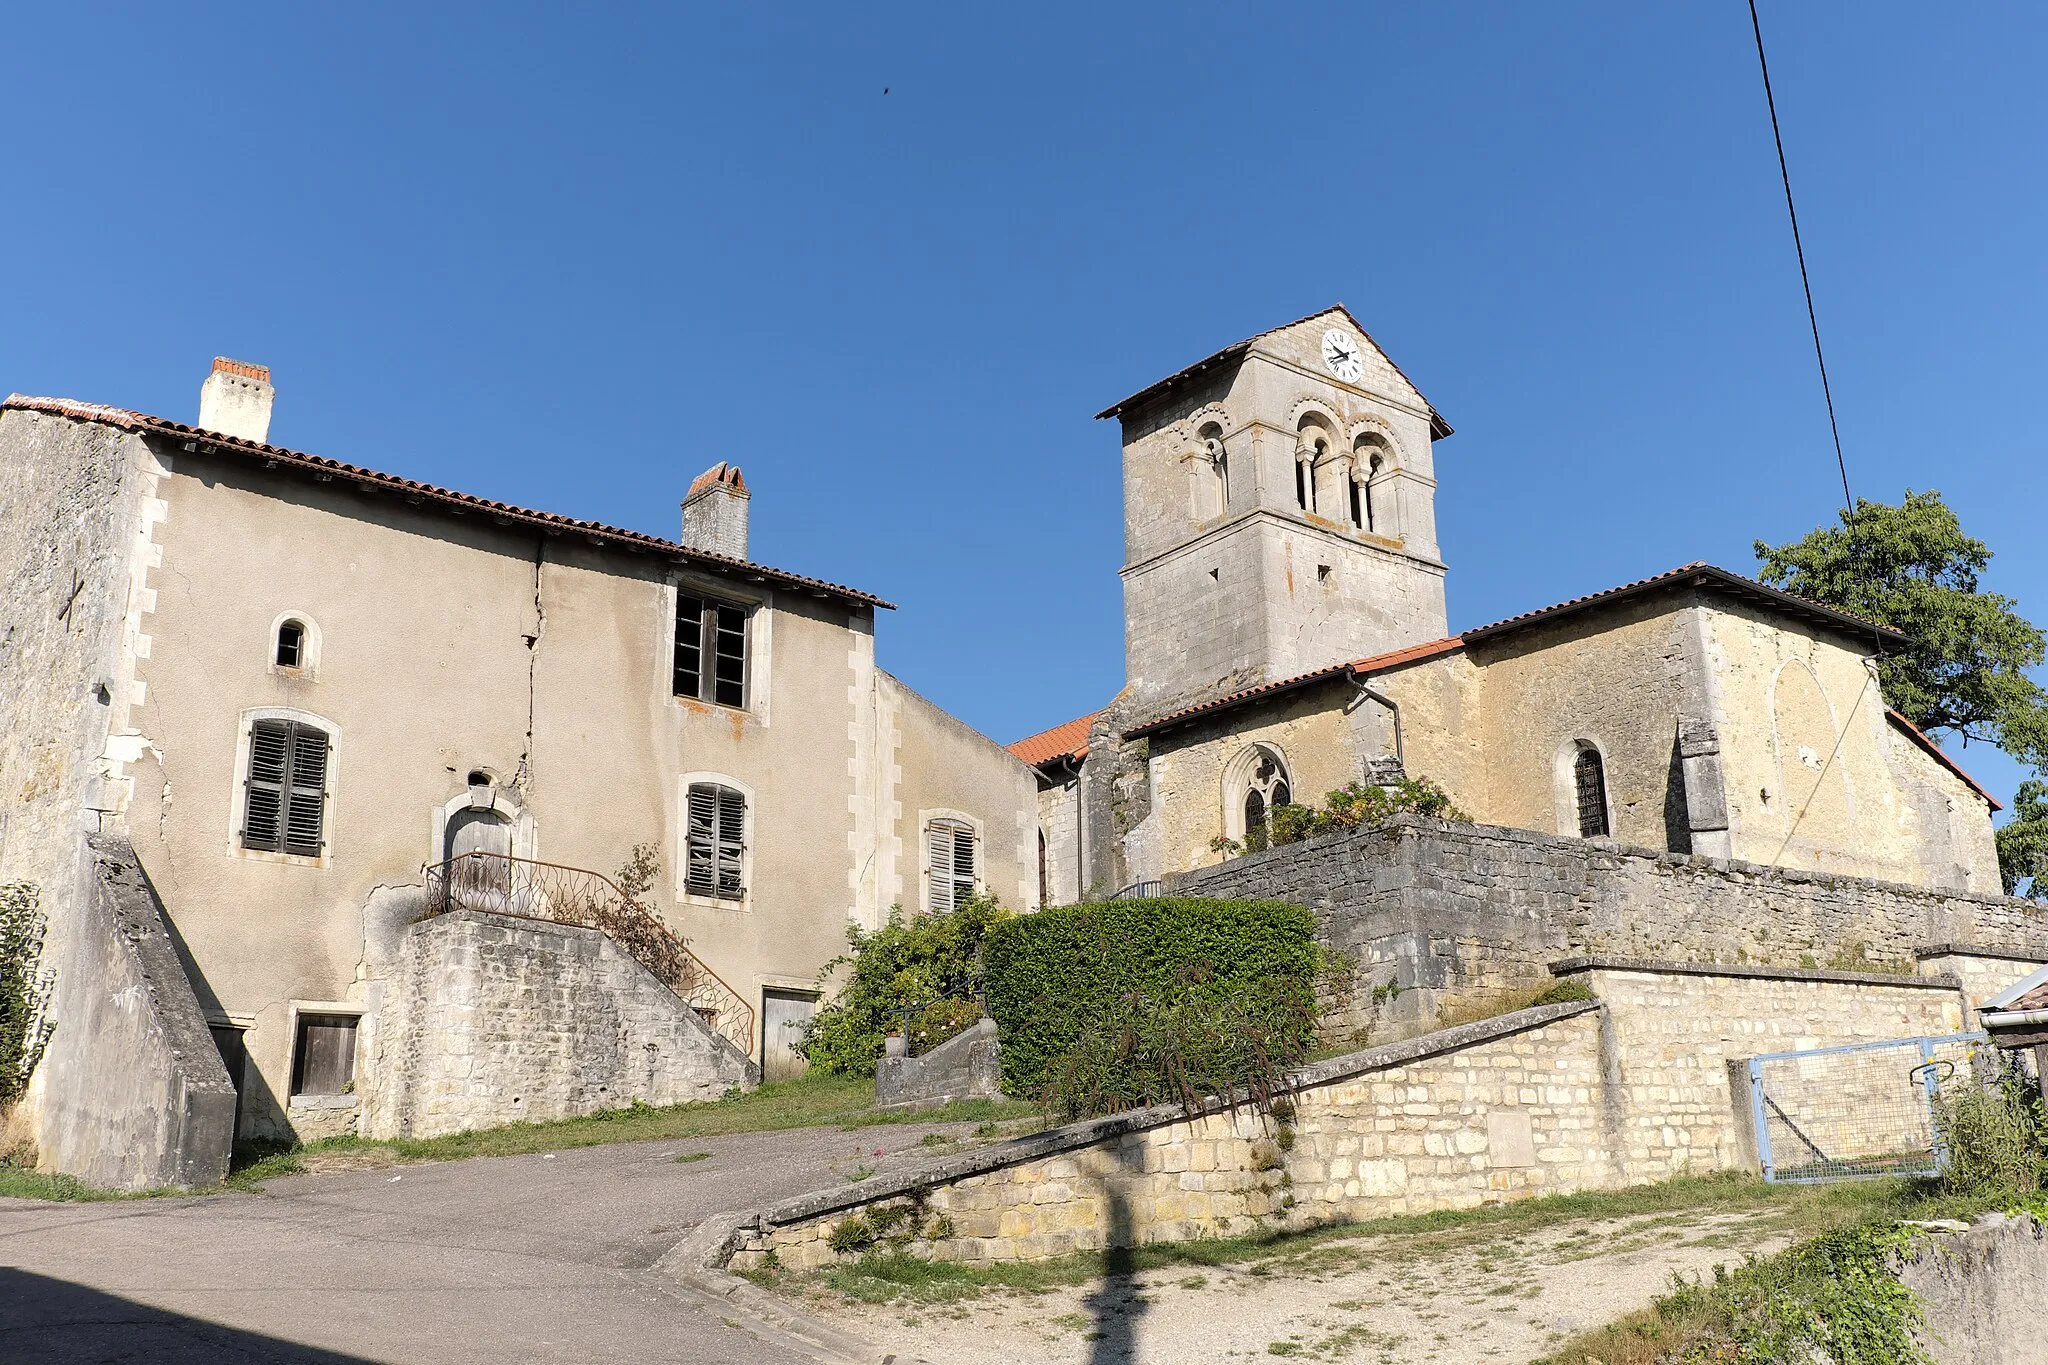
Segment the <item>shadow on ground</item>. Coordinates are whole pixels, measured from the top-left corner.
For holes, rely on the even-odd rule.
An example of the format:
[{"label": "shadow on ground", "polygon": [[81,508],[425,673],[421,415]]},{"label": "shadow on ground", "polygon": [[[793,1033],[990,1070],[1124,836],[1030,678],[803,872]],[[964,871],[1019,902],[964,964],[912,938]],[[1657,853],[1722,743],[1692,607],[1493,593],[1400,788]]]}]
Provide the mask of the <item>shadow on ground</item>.
[{"label": "shadow on ground", "polygon": [[10,1268],[0,1267],[0,1359],[54,1365],[77,1365],[113,1361],[133,1365],[376,1365],[366,1358],[319,1349],[146,1306],[87,1287]]}]

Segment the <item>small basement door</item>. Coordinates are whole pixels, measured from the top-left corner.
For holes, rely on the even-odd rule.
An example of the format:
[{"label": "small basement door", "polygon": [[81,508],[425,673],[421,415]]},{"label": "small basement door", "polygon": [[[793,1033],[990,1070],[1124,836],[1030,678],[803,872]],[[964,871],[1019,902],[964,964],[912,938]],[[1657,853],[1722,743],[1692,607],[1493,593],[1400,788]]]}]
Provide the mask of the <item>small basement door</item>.
[{"label": "small basement door", "polygon": [[801,1040],[801,1027],[815,1014],[816,996],[810,993],[790,990],[764,989],[762,1000],[762,1076],[764,1081],[789,1079],[802,1075],[807,1068],[807,1061],[795,1047]]}]

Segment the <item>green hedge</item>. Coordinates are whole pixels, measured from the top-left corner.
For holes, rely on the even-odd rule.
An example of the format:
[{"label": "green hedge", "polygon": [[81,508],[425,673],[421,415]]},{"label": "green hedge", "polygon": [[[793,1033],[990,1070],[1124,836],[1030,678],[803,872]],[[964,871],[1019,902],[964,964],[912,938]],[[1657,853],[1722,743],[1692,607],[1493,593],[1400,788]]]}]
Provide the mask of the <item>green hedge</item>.
[{"label": "green hedge", "polygon": [[[1129,1013],[1127,1003],[1134,995],[1163,1006],[1193,997],[1217,1001],[1239,997],[1276,978],[1301,986],[1312,1000],[1318,961],[1314,916],[1304,907],[1282,903],[1162,897],[1049,908],[995,924],[983,945],[984,986],[989,1013],[1000,1027],[1003,1089],[1015,1097],[1042,1095],[1056,1067],[1091,1027]],[[1304,1050],[1314,1027],[1312,1011],[1302,1016]]]}]

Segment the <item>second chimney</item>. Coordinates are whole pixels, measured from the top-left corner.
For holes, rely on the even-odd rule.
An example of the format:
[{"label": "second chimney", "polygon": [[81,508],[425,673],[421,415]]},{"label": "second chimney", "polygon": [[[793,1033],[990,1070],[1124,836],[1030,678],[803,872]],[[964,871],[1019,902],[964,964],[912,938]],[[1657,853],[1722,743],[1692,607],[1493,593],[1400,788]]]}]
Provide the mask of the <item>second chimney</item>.
[{"label": "second chimney", "polygon": [[204,430],[261,444],[266,443],[274,398],[268,367],[242,362],[224,357],[215,357],[210,373],[202,386],[197,426]]},{"label": "second chimney", "polygon": [[721,462],[695,478],[682,505],[682,545],[738,560],[747,560],[750,494],[738,467]]}]

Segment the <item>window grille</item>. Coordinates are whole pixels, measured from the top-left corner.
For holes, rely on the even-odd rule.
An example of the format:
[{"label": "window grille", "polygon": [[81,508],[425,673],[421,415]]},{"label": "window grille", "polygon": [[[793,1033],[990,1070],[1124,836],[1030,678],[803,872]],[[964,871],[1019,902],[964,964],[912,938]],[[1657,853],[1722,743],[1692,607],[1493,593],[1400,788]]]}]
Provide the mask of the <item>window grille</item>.
[{"label": "window grille", "polygon": [[330,749],[329,737],[322,729],[304,722],[259,718],[251,726],[242,841],[243,848],[317,858],[323,852],[325,791]]},{"label": "window grille", "polygon": [[685,865],[685,887],[692,894],[732,900],[744,899],[746,797],[742,792],[717,784],[692,784],[688,790]]},{"label": "window grille", "polygon": [[1606,837],[1609,833],[1603,763],[1600,754],[1592,748],[1581,748],[1573,765],[1579,828],[1582,837]]},{"label": "window grille", "polygon": [[298,668],[303,662],[304,628],[298,621],[287,621],[281,624],[278,631],[275,654],[275,662],[279,667]]},{"label": "window grille", "polygon": [[748,614],[747,609],[684,593],[678,593],[673,676],[673,694],[738,708],[746,705]]},{"label": "window grille", "polygon": [[976,884],[976,836],[971,825],[958,820],[940,819],[930,822],[927,829],[930,877],[928,906],[934,912],[950,912],[974,892]]}]

